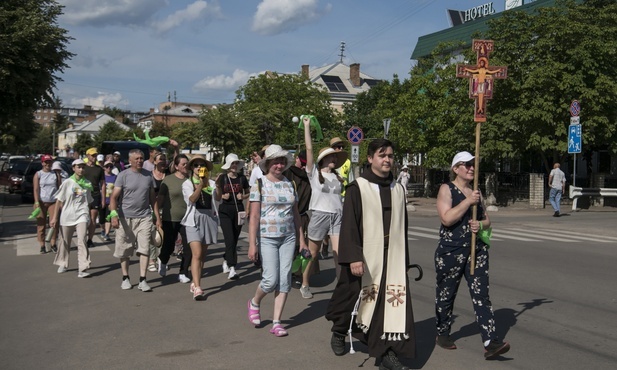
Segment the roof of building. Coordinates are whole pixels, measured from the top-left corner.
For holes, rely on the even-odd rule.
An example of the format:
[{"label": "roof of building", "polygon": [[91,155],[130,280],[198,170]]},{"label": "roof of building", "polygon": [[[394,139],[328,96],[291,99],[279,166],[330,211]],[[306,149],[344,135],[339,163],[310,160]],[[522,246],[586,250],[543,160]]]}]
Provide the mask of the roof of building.
[{"label": "roof of building", "polygon": [[[452,42],[461,41],[466,44],[462,48],[471,47],[472,36],[475,32],[479,32],[484,35],[489,30],[488,21],[501,17],[503,12],[499,12],[479,19],[433,33],[419,37],[416,45],[411,55],[411,59],[418,59],[424,57],[429,56],[433,50],[437,47],[439,43],[446,42]],[[538,0],[506,11],[523,11],[529,13],[535,12],[539,7],[554,6],[556,0]]]},{"label": "roof of building", "polygon": [[360,71],[359,73],[360,79],[360,85],[356,86],[352,83],[350,76],[351,66],[345,64],[341,62],[340,62],[309,70],[309,80],[314,83],[320,84],[326,87],[334,100],[354,100],[356,94],[367,91],[381,81],[370,76]]},{"label": "roof of building", "polygon": [[99,132],[102,127],[110,121],[114,121],[121,129],[128,131],[130,128],[124,124],[116,120],[110,116],[106,114],[98,114],[94,120],[90,121],[84,121],[78,124],[74,124],[74,126],[66,129],[61,133],[79,132],[82,133],[95,133]]}]

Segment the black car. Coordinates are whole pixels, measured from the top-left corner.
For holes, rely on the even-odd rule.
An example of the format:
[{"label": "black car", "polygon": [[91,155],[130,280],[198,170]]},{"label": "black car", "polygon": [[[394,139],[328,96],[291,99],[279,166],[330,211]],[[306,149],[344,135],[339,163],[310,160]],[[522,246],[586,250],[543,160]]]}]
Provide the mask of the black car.
[{"label": "black car", "polygon": [[[23,181],[21,185],[22,191],[21,198],[22,196],[22,202],[34,202],[33,191],[33,178],[36,173],[37,172],[42,169],[42,165],[40,159],[33,159],[29,164],[23,176]],[[72,164],[73,158],[63,157],[58,157],[53,160],[59,162],[62,168],[69,176],[73,174]]]},{"label": "black car", "polygon": [[23,181],[26,170],[30,163],[30,160],[23,159],[19,159],[11,162],[6,162],[2,165],[2,169],[0,171],[0,185],[5,186],[10,194],[21,191]]}]

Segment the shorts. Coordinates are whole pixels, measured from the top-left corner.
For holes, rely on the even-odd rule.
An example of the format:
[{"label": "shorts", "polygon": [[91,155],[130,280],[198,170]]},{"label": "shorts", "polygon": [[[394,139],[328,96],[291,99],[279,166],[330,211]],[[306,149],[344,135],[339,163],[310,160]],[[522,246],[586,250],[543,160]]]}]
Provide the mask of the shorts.
[{"label": "shorts", "polygon": [[120,226],[116,231],[114,257],[119,258],[128,258],[134,255],[136,250],[138,255],[150,255],[150,245],[153,226],[152,217],[148,216],[143,218],[118,218]]},{"label": "shorts", "polygon": [[217,244],[218,224],[218,218],[214,214],[211,209],[196,209],[194,214],[195,226],[185,226],[186,238],[187,243],[196,242],[200,242],[205,245]]},{"label": "shorts", "polygon": [[310,220],[308,227],[308,236],[309,240],[318,241],[324,240],[327,235],[334,236],[338,236],[340,233],[342,217],[342,213],[333,213],[318,211],[313,211]]},{"label": "shorts", "polygon": [[96,196],[93,196],[93,200],[90,204],[89,202],[89,209],[94,209],[98,210],[101,209],[101,196],[100,194]]}]

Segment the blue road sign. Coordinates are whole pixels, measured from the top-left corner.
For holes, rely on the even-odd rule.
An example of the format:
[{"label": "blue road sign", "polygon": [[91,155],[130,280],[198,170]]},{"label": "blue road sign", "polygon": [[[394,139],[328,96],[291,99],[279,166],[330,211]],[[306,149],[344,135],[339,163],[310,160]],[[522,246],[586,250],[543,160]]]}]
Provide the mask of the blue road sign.
[{"label": "blue road sign", "polygon": [[568,141],[568,153],[571,154],[577,153],[581,153],[582,147],[582,130],[580,124],[572,124],[569,126]]}]

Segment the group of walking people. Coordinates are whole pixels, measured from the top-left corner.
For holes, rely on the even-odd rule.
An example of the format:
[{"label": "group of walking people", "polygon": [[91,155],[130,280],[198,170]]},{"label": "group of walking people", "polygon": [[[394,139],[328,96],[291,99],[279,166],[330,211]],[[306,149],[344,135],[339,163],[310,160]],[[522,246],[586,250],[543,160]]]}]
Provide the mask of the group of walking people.
[{"label": "group of walking people", "polygon": [[[226,156],[221,175],[212,179],[213,164],[203,156],[178,154],[172,160],[173,171],[159,170],[166,175],[159,177],[143,168],[144,154],[136,149],[129,153],[130,167],[116,176],[108,207],[110,224],[116,231],[114,256],[120,259],[122,274],[122,289],[132,289],[129,277],[129,260],[136,252],[139,257],[139,290],[151,291],[145,276],[152,258],[150,250],[152,234],[161,230],[163,237],[156,268],[161,277],[166,275],[178,233],[187,246],[178,277],[179,282],[191,283],[189,290],[195,300],[207,299],[201,284],[203,264],[209,245],[216,243],[219,224],[224,234],[225,248],[222,270],[231,279],[237,278],[237,243],[243,224],[248,221],[248,259],[261,266],[261,278],[252,297],[246,301],[247,317],[252,326],[262,327],[261,303],[271,292],[274,297],[271,332],[276,337],[288,336],[288,332],[282,322],[284,307],[291,288],[294,260],[300,257],[306,259],[300,291],[303,298],[311,299],[310,276],[324,239],[332,246],[337,282],[324,317],[332,322],[331,347],[336,356],[346,354],[346,337],[355,338],[367,344],[369,355],[380,359],[380,369],[409,369],[399,361],[399,356],[415,358],[416,334],[407,271],[410,265],[406,190],[393,178],[394,146],[388,139],[376,139],[369,143],[367,154],[368,167],[353,181],[337,170],[348,165],[348,158],[339,140],[320,150],[315,159],[310,128],[310,118],[303,118],[305,149],[296,157],[276,143],[263,148],[256,161],[259,171],[251,182],[241,173],[245,163],[234,153]],[[511,346],[497,337],[493,311],[488,292],[488,242],[479,238],[475,244],[475,273],[470,270],[472,235],[492,226],[479,191],[471,188],[475,169],[472,154],[460,151],[451,162],[452,181],[440,186],[437,208],[441,223],[439,243],[435,252],[436,286],[435,310],[437,331],[436,345],[452,351],[456,346],[450,335],[454,302],[461,279],[466,278],[483,343],[485,358],[492,359],[508,351]],[[63,242],[56,259],[62,273],[68,266],[68,252],[73,231],[77,229],[79,274],[85,274],[90,265],[87,244],[87,224],[93,184],[83,178],[85,163],[76,159],[73,164],[75,175],[60,185],[49,225],[61,224]],[[477,217],[472,217],[472,207],[477,207]]]}]

